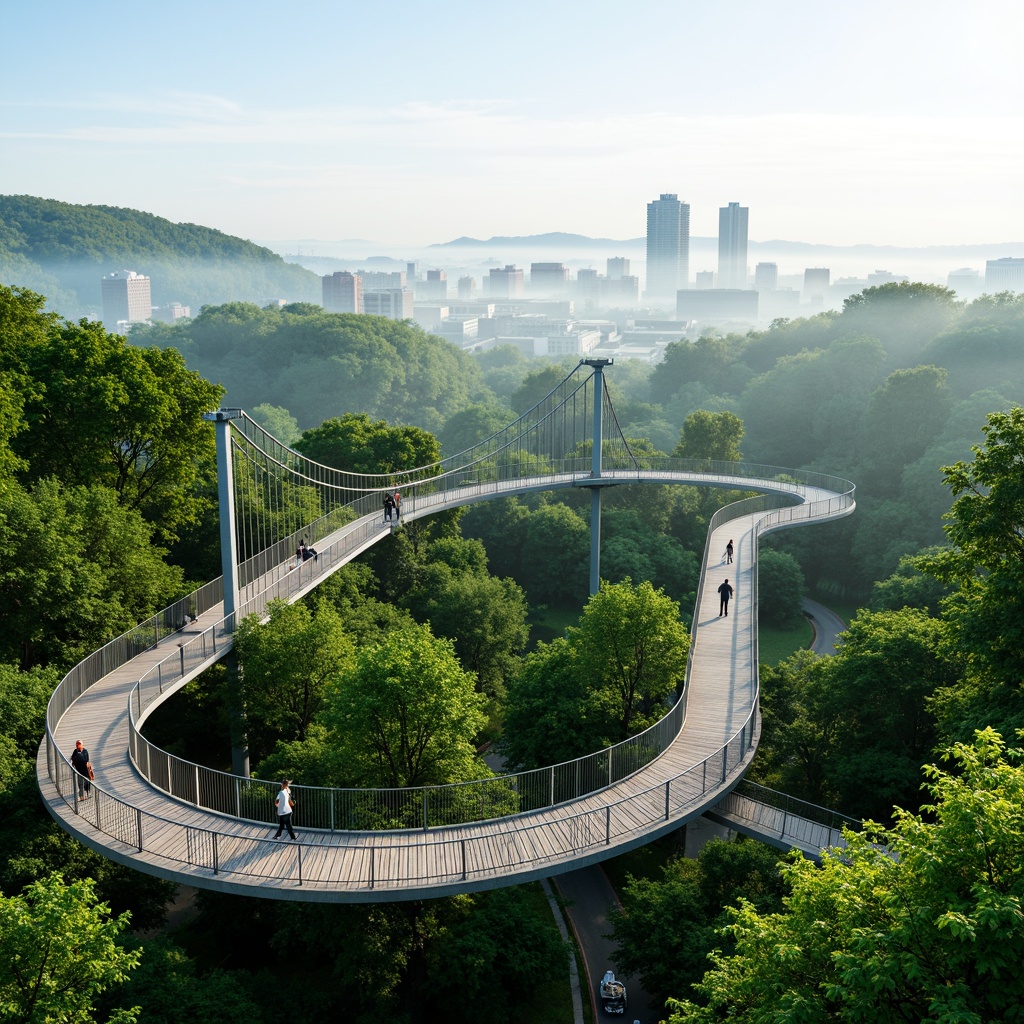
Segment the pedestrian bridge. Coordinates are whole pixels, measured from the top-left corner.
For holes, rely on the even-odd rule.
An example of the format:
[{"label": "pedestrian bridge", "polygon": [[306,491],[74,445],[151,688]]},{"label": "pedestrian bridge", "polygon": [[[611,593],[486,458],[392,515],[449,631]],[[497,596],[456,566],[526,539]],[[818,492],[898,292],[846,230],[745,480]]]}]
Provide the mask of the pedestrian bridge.
[{"label": "pedestrian bridge", "polygon": [[[454,459],[413,472],[361,478],[313,464],[277,442],[241,413],[218,417],[223,546],[231,551],[226,574],[93,653],[68,673],[52,696],[36,766],[45,806],[62,827],[107,858],[177,882],[235,893],[291,900],[369,902],[421,898],[503,886],[572,870],[650,842],[719,804],[737,787],[755,752],[759,733],[757,658],[757,544],[767,531],[841,518],[855,510],[853,484],[836,477],[739,463],[634,457],[621,434],[598,368],[590,376],[582,364],[553,392],[511,427]],[[383,489],[401,488],[404,522],[466,504],[539,490],[584,487],[592,492],[592,519],[599,523],[601,489],[624,484],[714,487],[749,495],[722,507],[711,519],[701,569],[685,688],[663,719],[644,733],[569,763],[453,786],[395,790],[349,790],[295,786],[297,842],[273,841],[275,782],[232,775],[185,761],[149,743],[143,732],[147,715],[230,650],[236,623],[278,599],[296,601],[349,561],[402,527],[382,524],[379,502]],[[78,737],[89,747],[97,778],[89,795],[81,795],[68,758]],[[719,617],[717,586],[727,576],[736,590],[729,617]],[[299,490],[304,510],[315,494],[318,517],[289,519],[288,505]],[[318,558],[296,563],[295,546],[305,536],[317,548]],[[722,553],[731,538],[736,561],[727,567]]]}]

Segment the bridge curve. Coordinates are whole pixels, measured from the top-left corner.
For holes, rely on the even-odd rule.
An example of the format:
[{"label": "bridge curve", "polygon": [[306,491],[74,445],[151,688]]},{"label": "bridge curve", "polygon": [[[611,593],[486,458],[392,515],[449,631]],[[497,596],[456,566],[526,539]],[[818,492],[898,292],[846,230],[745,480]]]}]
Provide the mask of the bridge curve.
[{"label": "bridge curve", "polygon": [[[719,510],[709,526],[693,625],[691,656],[683,696],[663,721],[671,734],[659,756],[623,777],[582,796],[518,814],[415,831],[312,831],[301,829],[299,843],[273,842],[267,825],[203,808],[199,767],[181,768],[151,746],[139,732],[147,713],[227,652],[234,624],[223,619],[223,599],[216,581],[164,614],[147,623],[90,656],[65,677],[52,700],[36,767],[46,808],[64,828],[103,856],[174,881],[236,893],[294,900],[368,902],[418,898],[504,886],[570,870],[644,844],[712,808],[739,782],[754,753],[760,725],[757,707],[756,554],[758,537],[766,531],[838,518],[854,511],[853,486],[838,478],[729,463],[694,468],[666,458],[655,465],[609,470],[602,483],[693,484],[763,492]],[[319,559],[291,568],[288,561],[267,566],[240,591],[238,617],[261,611],[275,598],[295,600],[387,534],[375,510],[334,530],[318,542]],[[476,470],[425,488],[403,507],[403,518],[415,518],[480,500],[557,487],[594,486],[588,468],[508,479],[471,479]],[[98,774],[90,795],[81,799],[66,754],[79,736],[87,739]],[[730,617],[719,621],[716,586],[728,574],[736,589]],[[736,549],[735,563],[727,568],[719,553],[731,537]],[[196,615],[183,629],[173,628],[188,615]]]}]

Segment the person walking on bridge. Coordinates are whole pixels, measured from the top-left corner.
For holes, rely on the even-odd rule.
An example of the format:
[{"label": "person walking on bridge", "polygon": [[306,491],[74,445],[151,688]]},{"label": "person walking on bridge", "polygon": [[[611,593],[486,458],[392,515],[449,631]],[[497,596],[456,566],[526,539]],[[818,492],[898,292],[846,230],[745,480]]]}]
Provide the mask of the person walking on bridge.
[{"label": "person walking on bridge", "polygon": [[291,840],[295,841],[296,837],[291,821],[294,805],[291,799],[290,790],[290,779],[282,782],[280,790],[275,800],[278,818],[278,829],[273,839],[279,839],[286,827]]},{"label": "person walking on bridge", "polygon": [[719,617],[728,616],[728,604],[734,593],[733,587],[729,584],[729,580],[726,578],[723,583],[717,588],[720,595],[720,608]]},{"label": "person walking on bridge", "polygon": [[731,564],[733,562],[734,548],[733,540],[730,538],[725,549],[725,559],[727,564]]},{"label": "person walking on bridge", "polygon": [[91,781],[94,777],[88,750],[84,746],[82,740],[77,740],[70,758],[73,767],[78,776],[77,782],[79,793],[82,797],[91,791]]}]

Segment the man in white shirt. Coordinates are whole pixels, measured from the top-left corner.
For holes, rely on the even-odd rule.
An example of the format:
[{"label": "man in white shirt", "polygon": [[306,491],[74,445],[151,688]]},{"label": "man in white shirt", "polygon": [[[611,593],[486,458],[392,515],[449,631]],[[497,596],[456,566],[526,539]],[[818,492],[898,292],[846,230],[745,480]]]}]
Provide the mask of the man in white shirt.
[{"label": "man in white shirt", "polygon": [[286,827],[290,837],[294,841],[296,837],[291,821],[293,806],[290,793],[290,780],[286,780],[281,784],[281,788],[275,800],[278,818],[278,829],[273,839],[279,839]]}]

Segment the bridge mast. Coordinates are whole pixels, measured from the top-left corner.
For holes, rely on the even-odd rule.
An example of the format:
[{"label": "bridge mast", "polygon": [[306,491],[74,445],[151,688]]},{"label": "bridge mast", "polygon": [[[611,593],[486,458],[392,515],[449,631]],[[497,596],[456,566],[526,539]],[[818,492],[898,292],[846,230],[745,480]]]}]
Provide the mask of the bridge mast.
[{"label": "bridge mast", "polygon": [[229,621],[229,629],[234,631],[238,624],[234,620],[237,607],[238,582],[237,559],[237,549],[232,471],[232,459],[229,433],[231,420],[241,417],[243,411],[235,409],[221,409],[203,414],[203,419],[215,423],[218,476],[218,496],[222,568],[224,587],[224,615]]},{"label": "bridge mast", "polygon": [[[580,361],[594,369],[593,443],[591,479],[600,481],[602,476],[603,402],[603,368],[613,363],[613,358],[591,358]],[[601,484],[591,485],[590,574],[590,596],[599,592],[600,581]]]}]

